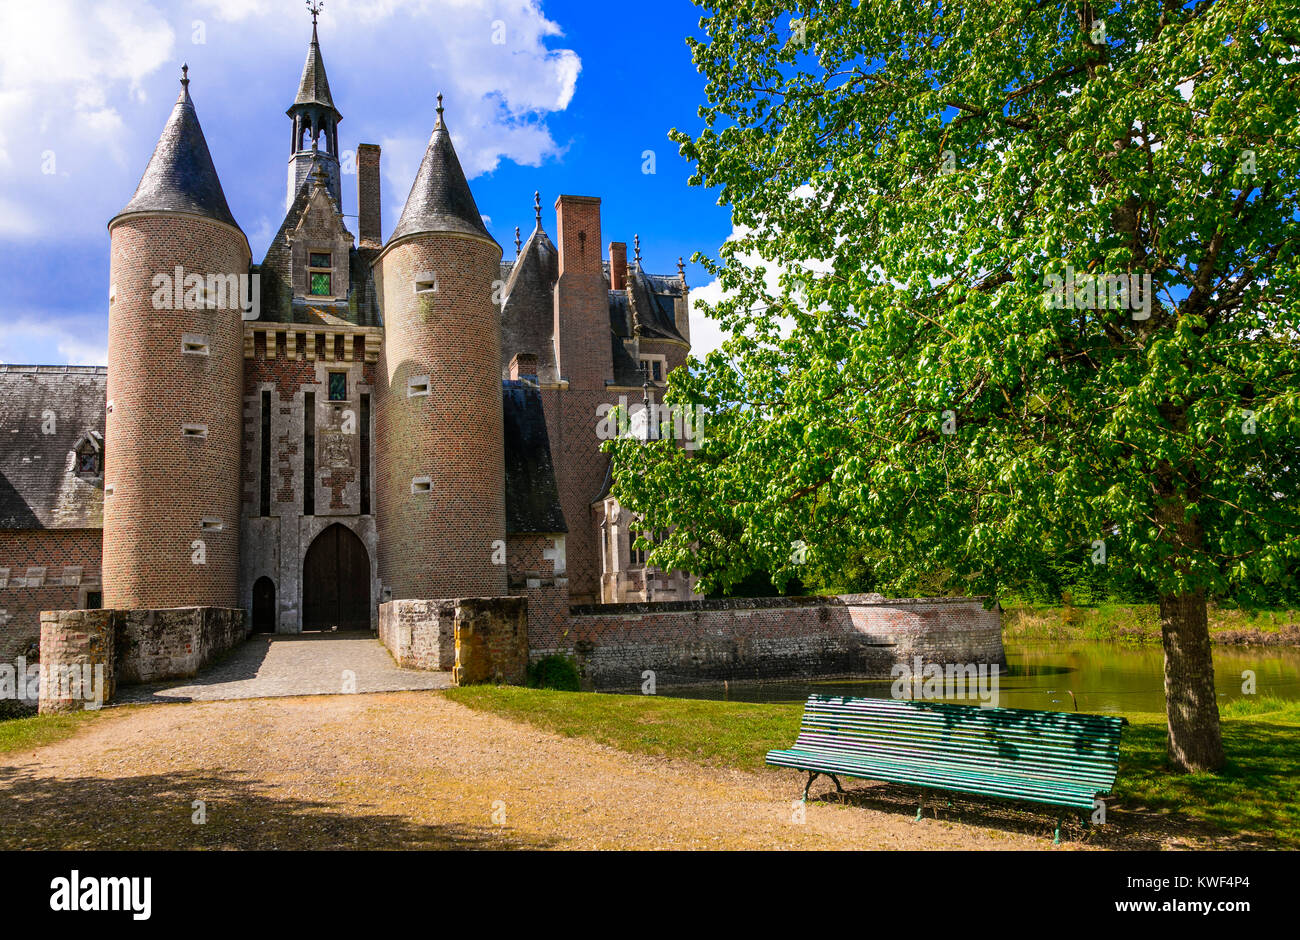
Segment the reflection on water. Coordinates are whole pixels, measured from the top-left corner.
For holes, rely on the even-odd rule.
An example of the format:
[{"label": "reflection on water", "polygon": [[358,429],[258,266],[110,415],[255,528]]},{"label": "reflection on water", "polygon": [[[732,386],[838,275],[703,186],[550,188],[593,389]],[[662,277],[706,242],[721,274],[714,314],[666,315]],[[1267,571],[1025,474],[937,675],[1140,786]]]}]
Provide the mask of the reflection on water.
[{"label": "reflection on water", "polygon": [[[1164,712],[1163,655],[1159,645],[1135,647],[1095,641],[1009,643],[1005,646],[1010,671],[999,678],[998,703],[1003,707],[1101,713]],[[1256,694],[1300,700],[1300,650],[1293,648],[1221,648],[1214,648],[1215,677],[1220,703],[1243,697],[1243,672],[1254,671]],[[663,690],[659,694],[677,697],[775,703],[802,703],[811,693],[890,698],[893,680],[839,680],[718,684]],[[952,701],[978,702],[974,693]]]}]

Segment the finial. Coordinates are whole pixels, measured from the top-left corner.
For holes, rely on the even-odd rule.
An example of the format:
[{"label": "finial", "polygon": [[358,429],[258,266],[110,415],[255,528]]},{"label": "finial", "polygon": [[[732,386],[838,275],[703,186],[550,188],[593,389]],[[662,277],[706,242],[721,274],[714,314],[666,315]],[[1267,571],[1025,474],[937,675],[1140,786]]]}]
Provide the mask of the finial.
[{"label": "finial", "polygon": [[519,256],[521,252],[521,241],[520,226],[515,226],[515,237],[516,255]]},{"label": "finial", "polygon": [[541,228],[541,207],[540,192],[535,190],[534,199],[534,203],[536,222],[537,227]]},{"label": "finial", "polygon": [[187,73],[188,73],[188,65],[183,63],[182,70],[182,77],[180,81],[184,91],[188,94],[188,87],[189,81]]},{"label": "finial", "polygon": [[641,261],[641,256],[639,240],[639,234],[634,234],[634,261],[639,265]]},{"label": "finial", "polygon": [[316,0],[316,3],[311,0],[307,0],[306,5],[312,17],[313,27],[315,29],[317,22],[317,18],[323,7],[323,0]]},{"label": "finial", "polygon": [[437,114],[437,123],[442,126],[443,122],[443,115],[444,111],[443,102],[443,95],[440,91],[437,96],[437,102],[438,102],[436,110]]},{"label": "finial", "polygon": [[684,264],[683,257],[679,256],[678,264],[677,265],[679,273],[679,277],[684,279]]}]

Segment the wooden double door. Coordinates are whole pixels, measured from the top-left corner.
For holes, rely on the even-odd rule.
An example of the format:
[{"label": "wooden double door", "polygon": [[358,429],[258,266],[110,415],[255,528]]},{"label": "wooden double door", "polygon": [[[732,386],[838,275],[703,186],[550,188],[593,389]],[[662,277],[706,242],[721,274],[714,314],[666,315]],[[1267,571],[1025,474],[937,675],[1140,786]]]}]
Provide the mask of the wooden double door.
[{"label": "wooden double door", "polygon": [[370,560],[365,545],[358,536],[342,524],[333,524],[320,533],[308,549],[303,566],[303,631],[336,630],[369,630],[371,626]]}]

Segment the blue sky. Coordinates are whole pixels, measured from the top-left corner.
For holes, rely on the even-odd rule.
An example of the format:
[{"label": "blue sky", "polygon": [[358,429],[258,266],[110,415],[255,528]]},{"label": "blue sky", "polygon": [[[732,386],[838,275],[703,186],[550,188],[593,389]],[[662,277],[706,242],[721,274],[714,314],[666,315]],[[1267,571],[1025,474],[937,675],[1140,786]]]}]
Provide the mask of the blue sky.
[{"label": "blue sky", "polygon": [[[684,0],[645,3],[545,0],[326,0],[318,29],[331,89],[341,113],[340,146],[346,152],[363,141],[383,147],[383,217],[385,237],[396,223],[434,121],[434,94],[444,92],[447,121],[479,207],[508,256],[513,254],[514,226],[531,231],[533,190],[543,193],[543,224],[554,237],[554,201],[559,192],[602,196],[603,242],[641,238],[644,265],[655,273],[673,273],[679,255],[688,259],[687,282],[710,295],[703,270],[688,263],[694,250],[712,254],[732,232],[728,211],[716,205],[716,192],[686,186],[691,169],[665,135],[672,126],[696,132],[704,82],[692,66],[685,36],[698,33],[699,9]],[[232,210],[259,262],[283,216],[290,130],[284,111],[293,100],[310,37],[310,19],[301,0],[44,0],[0,8],[0,268],[9,287],[0,333],[0,362],[98,364],[106,357],[109,219],[129,201],[175,99],[181,62],[190,64],[190,90]],[[693,320],[697,354],[717,343],[715,332]],[[356,214],[355,175],[343,181],[344,213]],[[654,151],[654,174],[643,172],[646,150]]]}]

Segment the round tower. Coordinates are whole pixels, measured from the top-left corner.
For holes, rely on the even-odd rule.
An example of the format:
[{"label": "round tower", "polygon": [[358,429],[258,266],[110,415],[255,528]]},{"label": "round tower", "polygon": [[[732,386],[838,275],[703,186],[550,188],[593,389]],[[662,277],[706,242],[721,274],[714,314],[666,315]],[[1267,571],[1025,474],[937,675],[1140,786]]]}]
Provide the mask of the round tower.
[{"label": "round tower", "polygon": [[506,595],[504,460],[499,314],[493,294],[500,277],[501,249],[484,226],[445,125],[439,95],[438,120],[397,227],[374,264],[385,333],[376,406],[376,509],[380,579],[393,600]]},{"label": "round tower", "polygon": [[229,210],[189,93],[185,68],[178,99],[133,199],[110,223],[111,257],[104,514],[103,603],[108,608],[157,608],[187,606],[238,607],[243,332],[241,311],[251,289],[249,244]]}]

